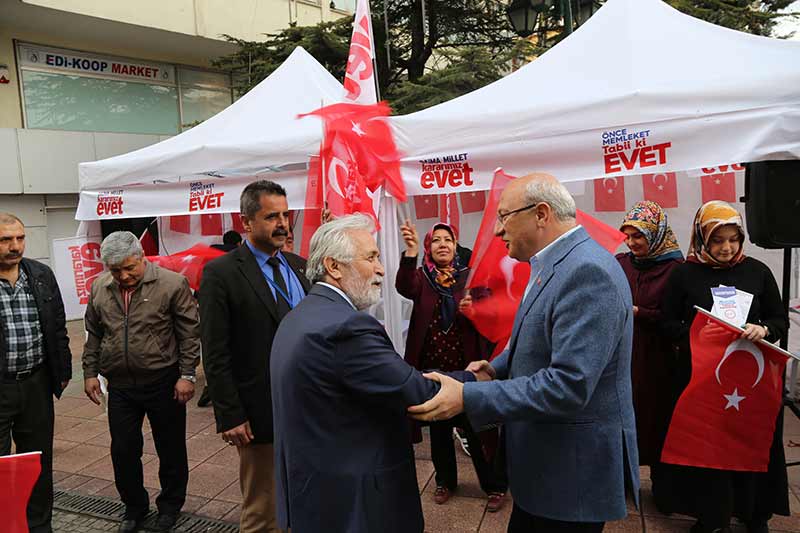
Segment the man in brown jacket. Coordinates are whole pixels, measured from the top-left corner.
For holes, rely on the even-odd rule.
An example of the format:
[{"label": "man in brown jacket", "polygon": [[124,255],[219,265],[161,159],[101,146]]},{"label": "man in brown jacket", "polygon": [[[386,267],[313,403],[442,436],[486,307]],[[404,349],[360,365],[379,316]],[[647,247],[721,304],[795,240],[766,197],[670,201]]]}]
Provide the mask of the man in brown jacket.
[{"label": "man in brown jacket", "polygon": [[119,531],[125,533],[137,531],[149,509],[149,496],[143,485],[142,457],[143,445],[142,426],[144,415],[148,416],[159,459],[160,494],[156,499],[158,513],[157,531],[170,531],[174,525],[185,500],[188,477],[188,465],[185,441],[186,421],[186,403],[194,394],[195,371],[200,355],[198,312],[186,278],[146,261],[139,241],[131,232],[113,232],[101,244],[101,259],[109,270],[93,282],[85,316],[85,324],[88,335],[83,354],[83,366],[86,395],[99,405],[101,394],[98,373],[107,378],[109,383],[108,416],[112,440],[111,451],[116,487],[127,510]]}]

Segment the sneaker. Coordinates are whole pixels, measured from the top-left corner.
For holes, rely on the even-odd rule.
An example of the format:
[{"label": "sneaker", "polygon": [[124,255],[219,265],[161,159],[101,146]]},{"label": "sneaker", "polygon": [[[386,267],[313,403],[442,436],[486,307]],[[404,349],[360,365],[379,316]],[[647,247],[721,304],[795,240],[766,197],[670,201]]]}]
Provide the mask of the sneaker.
[{"label": "sneaker", "polygon": [[153,531],[163,532],[167,532],[172,531],[177,521],[178,515],[176,514],[159,513],[156,524]]},{"label": "sneaker", "polygon": [[503,506],[505,502],[505,493],[490,493],[488,497],[487,507],[487,511],[493,513],[499,511]]},{"label": "sneaker", "polygon": [[465,454],[469,457],[471,456],[467,439],[463,436],[458,428],[453,428],[453,436],[456,441],[460,444],[461,448]]},{"label": "sneaker", "polygon": [[451,496],[451,492],[448,488],[441,486],[437,486],[434,495],[434,501],[437,505],[441,505],[447,502]]}]

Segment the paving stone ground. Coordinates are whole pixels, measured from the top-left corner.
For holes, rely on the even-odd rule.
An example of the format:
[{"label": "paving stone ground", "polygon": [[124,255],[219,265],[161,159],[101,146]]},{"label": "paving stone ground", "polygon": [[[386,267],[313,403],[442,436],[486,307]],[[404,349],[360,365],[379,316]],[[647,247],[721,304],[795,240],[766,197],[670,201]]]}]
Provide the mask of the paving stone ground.
[{"label": "paving stone ground", "polygon": [[[87,400],[84,394],[80,360],[84,335],[81,321],[68,324],[73,356],[73,379],[61,400],[56,403],[54,450],[54,481],[57,489],[81,494],[105,496],[118,499],[109,452],[110,439],[105,411]],[[235,523],[239,521],[241,499],[238,484],[238,458],[235,449],[227,446],[216,433],[212,408],[197,408],[196,401],[205,382],[201,372],[196,397],[189,403],[187,418],[187,442],[190,476],[185,512]],[[415,448],[419,485],[427,533],[505,533],[511,509],[510,501],[499,513],[486,513],[486,501],[468,457],[459,451],[459,489],[445,506],[433,504],[434,472],[427,438]],[[648,532],[687,532],[693,523],[689,517],[661,515],[654,507],[649,486],[649,469],[642,468],[643,501],[642,508]],[[68,533],[97,533],[103,531],[116,531],[118,523],[56,510],[54,517],[54,531]],[[772,532],[800,532],[800,466],[789,468],[792,517],[775,517],[770,523]],[[153,502],[159,490],[158,461],[149,428],[145,421],[144,481]],[[784,438],[787,461],[800,461],[800,422],[787,408]],[[608,523],[605,532],[642,532],[640,514],[630,504],[628,517],[624,520]],[[790,350],[800,353],[800,324],[792,328]],[[734,526],[734,532],[744,532],[744,528]]]}]

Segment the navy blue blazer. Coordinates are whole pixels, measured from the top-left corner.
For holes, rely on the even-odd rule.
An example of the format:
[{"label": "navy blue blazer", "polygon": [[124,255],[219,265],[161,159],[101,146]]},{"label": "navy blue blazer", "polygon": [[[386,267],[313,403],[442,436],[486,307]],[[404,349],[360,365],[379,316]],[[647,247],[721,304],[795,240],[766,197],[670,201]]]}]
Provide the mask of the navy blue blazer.
[{"label": "navy blue blazer", "polygon": [[630,375],[633,320],[631,290],[617,259],[592,240],[582,227],[552,245],[541,261],[541,273],[518,310],[508,349],[492,362],[499,378],[493,382],[467,383],[464,387],[465,410],[475,428],[498,422],[504,423],[510,488],[516,504],[530,514],[557,520],[577,522],[598,522],[620,519],[626,515],[626,486],[638,496],[639,480],[638,457]]},{"label": "navy blue blazer", "polygon": [[[313,286],[307,297],[282,320],[274,341],[270,358],[275,446],[276,509],[279,528],[291,528],[293,533],[315,533],[326,531],[341,533],[375,532],[422,533],[424,525],[406,409],[429,399],[438,391],[439,384],[426,379],[398,355],[380,323],[368,314],[354,310],[340,295],[328,287],[318,284]],[[473,375],[461,372],[449,374],[464,381]]]}]

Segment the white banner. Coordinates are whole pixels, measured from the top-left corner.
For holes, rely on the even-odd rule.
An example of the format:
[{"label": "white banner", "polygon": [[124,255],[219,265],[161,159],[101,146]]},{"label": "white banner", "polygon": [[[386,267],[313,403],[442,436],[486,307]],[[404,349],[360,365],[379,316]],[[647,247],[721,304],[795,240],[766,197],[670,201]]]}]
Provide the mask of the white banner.
[{"label": "white banner", "polygon": [[98,275],[104,271],[104,267],[100,258],[100,244],[102,240],[100,236],[83,236],[71,238],[57,239],[52,240],[52,264],[64,304],[67,320],[82,319],[88,300],[91,284]]},{"label": "white banner", "polygon": [[76,220],[94,220],[156,216],[193,215],[217,213],[235,213],[240,211],[240,196],[242,191],[249,183],[262,178],[277,182],[286,189],[290,210],[296,210],[305,208],[305,191],[307,179],[307,172],[304,168],[301,172],[271,174],[267,176],[253,176],[230,178],[187,178],[183,181],[175,183],[130,186],[98,191],[81,190]]}]

